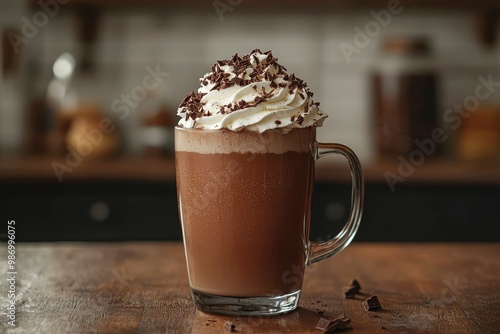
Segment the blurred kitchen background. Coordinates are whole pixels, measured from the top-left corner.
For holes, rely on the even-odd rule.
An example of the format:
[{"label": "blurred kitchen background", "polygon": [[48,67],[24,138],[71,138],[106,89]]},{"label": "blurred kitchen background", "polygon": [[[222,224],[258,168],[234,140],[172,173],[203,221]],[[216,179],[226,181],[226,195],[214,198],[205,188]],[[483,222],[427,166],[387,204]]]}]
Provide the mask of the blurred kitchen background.
[{"label": "blurred kitchen background", "polygon": [[[176,108],[183,96],[198,87],[200,78],[217,59],[226,59],[235,53],[245,54],[255,48],[272,52],[287,69],[308,82],[323,110],[331,115],[317,134],[320,141],[345,143],[357,153],[364,167],[366,179],[366,201],[364,218],[356,241],[500,241],[500,221],[497,210],[500,199],[500,6],[497,1],[380,1],[320,1],[316,3],[216,0],[212,2],[83,0],[0,1],[0,208],[2,219],[17,219],[18,240],[34,241],[69,240],[181,240],[176,201],[172,129],[177,121]],[[319,163],[313,211],[312,239],[324,239],[338,231],[348,215],[350,182],[346,164],[340,158]]]}]

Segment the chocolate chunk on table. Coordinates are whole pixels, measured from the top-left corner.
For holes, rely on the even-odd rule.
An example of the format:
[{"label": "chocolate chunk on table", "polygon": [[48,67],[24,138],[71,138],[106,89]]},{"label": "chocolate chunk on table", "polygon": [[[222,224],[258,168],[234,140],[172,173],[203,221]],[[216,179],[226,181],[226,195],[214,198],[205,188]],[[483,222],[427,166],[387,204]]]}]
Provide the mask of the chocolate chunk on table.
[{"label": "chocolate chunk on table", "polygon": [[236,326],[233,322],[229,321],[226,321],[224,324],[224,330],[228,332],[237,332]]},{"label": "chocolate chunk on table", "polygon": [[382,309],[382,307],[379,301],[377,296],[374,295],[368,298],[362,303],[365,310],[368,311],[372,311]]},{"label": "chocolate chunk on table", "polygon": [[357,279],[352,279],[349,283],[349,285],[343,288],[343,290],[345,298],[355,298],[355,295],[360,291],[361,287]]},{"label": "chocolate chunk on table", "polygon": [[354,287],[355,289],[355,293],[357,293],[361,290],[361,286],[357,279],[352,279],[349,284],[350,287]]},{"label": "chocolate chunk on table", "polygon": [[355,296],[358,290],[355,286],[347,286],[349,287],[344,287],[343,291],[344,293],[345,298],[355,298]]},{"label": "chocolate chunk on table", "polygon": [[337,330],[343,329],[347,327],[350,323],[351,319],[342,315],[334,319],[321,318],[318,322],[315,328],[316,329],[320,330],[324,333],[331,333]]}]

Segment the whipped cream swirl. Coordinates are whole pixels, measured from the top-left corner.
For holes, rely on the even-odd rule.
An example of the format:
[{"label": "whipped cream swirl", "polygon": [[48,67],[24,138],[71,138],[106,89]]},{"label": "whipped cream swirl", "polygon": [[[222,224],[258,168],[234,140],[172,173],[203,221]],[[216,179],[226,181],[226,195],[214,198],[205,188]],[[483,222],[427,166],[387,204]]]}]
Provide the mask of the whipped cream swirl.
[{"label": "whipped cream swirl", "polygon": [[284,134],[295,128],[302,128],[322,125],[323,121],[327,116],[319,108],[319,103],[313,101],[311,92],[304,81],[287,72],[286,68],[277,63],[278,59],[273,57],[271,51],[263,53],[257,49],[240,58],[236,53],[230,60],[219,61],[212,67],[212,71],[200,79],[201,85],[197,93],[193,92],[185,96],[178,109],[177,114],[181,118],[178,125],[185,128],[207,129],[211,130],[224,129],[235,131],[245,130],[263,132],[270,129],[282,128]]}]

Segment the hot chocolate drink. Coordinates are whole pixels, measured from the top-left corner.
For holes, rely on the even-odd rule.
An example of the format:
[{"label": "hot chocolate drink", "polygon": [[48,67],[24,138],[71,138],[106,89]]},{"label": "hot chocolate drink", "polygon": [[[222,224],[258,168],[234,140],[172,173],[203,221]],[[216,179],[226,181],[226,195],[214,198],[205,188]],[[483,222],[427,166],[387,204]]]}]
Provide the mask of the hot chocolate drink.
[{"label": "hot chocolate drink", "polygon": [[[219,61],[212,66],[212,71],[200,79],[201,88],[185,96],[178,108],[179,123],[175,130],[176,175],[179,209],[183,232],[188,272],[194,302],[199,309],[210,312],[237,315],[272,315],[291,311],[297,307],[306,265],[323,259],[343,249],[351,240],[359,225],[362,193],[361,169],[355,155],[343,145],[316,143],[316,130],[327,116],[320,109],[306,83],[280,65],[270,52],[254,51],[240,58],[236,53],[231,59]],[[353,171],[353,197],[356,201],[347,224],[335,239],[323,244],[317,245],[309,241],[310,213],[315,161],[319,156],[337,152],[347,158]]]},{"label": "hot chocolate drink", "polygon": [[276,130],[263,136],[255,132],[237,133],[228,130],[214,131],[181,130],[176,132],[177,184],[181,206],[186,251],[191,287],[199,292],[229,296],[266,296],[290,293],[299,290],[302,284],[302,275],[306,262],[309,225],[309,211],[311,198],[314,163],[311,146],[315,135],[314,128],[296,129],[285,135]]}]

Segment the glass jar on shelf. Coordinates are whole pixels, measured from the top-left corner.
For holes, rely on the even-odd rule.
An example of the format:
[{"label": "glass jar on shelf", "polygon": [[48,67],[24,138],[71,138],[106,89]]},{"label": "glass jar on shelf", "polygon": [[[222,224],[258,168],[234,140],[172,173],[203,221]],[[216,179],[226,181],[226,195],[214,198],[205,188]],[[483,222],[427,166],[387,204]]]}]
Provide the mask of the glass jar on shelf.
[{"label": "glass jar on shelf", "polygon": [[[439,126],[438,121],[437,103],[438,77],[435,70],[429,40],[423,37],[402,36],[404,37],[388,37],[382,43],[382,50],[379,61],[373,74],[372,79],[374,110],[374,131],[376,147],[379,158],[395,157],[407,154],[416,148],[415,139],[431,138],[433,130]],[[436,152],[440,151],[440,147],[436,146]]]}]

